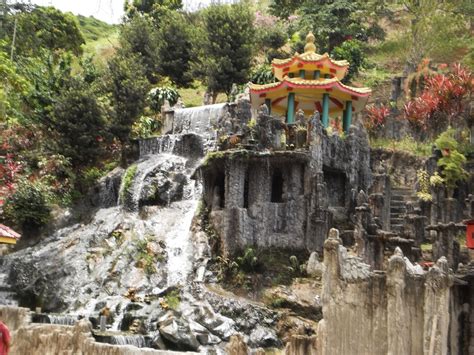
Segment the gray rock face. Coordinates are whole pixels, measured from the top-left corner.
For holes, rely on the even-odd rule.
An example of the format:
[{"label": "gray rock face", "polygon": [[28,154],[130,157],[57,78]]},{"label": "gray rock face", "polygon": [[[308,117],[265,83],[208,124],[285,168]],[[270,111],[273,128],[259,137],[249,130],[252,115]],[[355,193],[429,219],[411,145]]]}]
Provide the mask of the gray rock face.
[{"label": "gray rock face", "polygon": [[169,312],[159,319],[158,324],[158,328],[160,333],[162,337],[175,345],[178,349],[183,350],[189,350],[193,351],[198,349],[200,345],[196,337],[192,332],[189,323],[182,318],[177,318],[173,313]]},{"label": "gray rock face", "polygon": [[348,223],[348,216],[355,207],[355,198],[351,190],[367,189],[371,181],[371,173],[369,163],[369,152],[367,136],[362,129],[353,126],[347,138],[343,140],[336,136],[328,136],[318,121],[314,120],[309,136],[309,148],[291,151],[225,151],[206,161],[200,170],[204,181],[204,199],[211,212],[211,222],[222,239],[224,253],[234,254],[248,246],[254,246],[262,249],[274,247],[295,250],[312,250],[321,251],[329,229],[333,225],[333,215],[336,223]]},{"label": "gray rock face", "polygon": [[274,330],[267,327],[257,326],[251,333],[249,341],[249,345],[253,347],[262,347],[266,348],[271,347],[277,347],[281,346],[281,342],[278,338]]}]

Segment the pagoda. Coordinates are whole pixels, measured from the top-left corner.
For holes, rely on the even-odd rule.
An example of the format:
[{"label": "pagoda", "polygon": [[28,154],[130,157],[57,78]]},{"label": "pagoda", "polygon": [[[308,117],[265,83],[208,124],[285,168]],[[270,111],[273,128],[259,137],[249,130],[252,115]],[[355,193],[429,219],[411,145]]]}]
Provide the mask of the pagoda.
[{"label": "pagoda", "polygon": [[0,244],[16,244],[18,239],[20,239],[21,235],[15,232],[15,231],[8,227],[2,224],[0,224]]},{"label": "pagoda", "polygon": [[317,111],[321,114],[322,124],[326,129],[329,125],[330,117],[342,117],[343,129],[347,133],[351,124],[353,114],[363,110],[371,93],[370,88],[356,88],[341,83],[349,68],[349,63],[345,60],[332,60],[327,53],[321,55],[316,53],[315,38],[311,31],[306,38],[305,52],[301,54],[296,53],[293,57],[286,59],[273,59],[272,64],[272,70],[278,82],[263,85],[251,84],[250,89],[251,104],[253,109],[259,108],[262,104],[266,104],[270,113],[286,116],[286,124],[293,124],[295,120],[295,112],[302,109],[306,117]]}]

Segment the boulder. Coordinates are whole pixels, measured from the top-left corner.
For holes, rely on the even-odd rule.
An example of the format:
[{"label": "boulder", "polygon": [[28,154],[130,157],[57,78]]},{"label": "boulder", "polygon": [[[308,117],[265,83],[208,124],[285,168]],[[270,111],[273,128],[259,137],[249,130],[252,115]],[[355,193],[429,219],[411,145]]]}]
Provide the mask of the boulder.
[{"label": "boulder", "polygon": [[163,317],[159,319],[158,324],[158,328],[161,336],[168,341],[175,345],[178,349],[183,350],[188,350],[193,351],[198,350],[200,345],[196,337],[191,330],[189,323],[183,318],[179,318],[171,312],[167,312]]}]

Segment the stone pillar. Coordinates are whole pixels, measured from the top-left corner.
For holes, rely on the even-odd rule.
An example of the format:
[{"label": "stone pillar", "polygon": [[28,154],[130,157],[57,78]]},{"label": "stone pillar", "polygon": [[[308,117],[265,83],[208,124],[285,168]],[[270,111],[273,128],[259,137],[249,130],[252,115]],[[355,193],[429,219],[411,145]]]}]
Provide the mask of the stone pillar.
[{"label": "stone pillar", "polygon": [[265,99],[265,105],[267,106],[268,110],[268,115],[272,114],[271,113],[271,99],[267,99],[269,98]]},{"label": "stone pillar", "polygon": [[343,115],[343,131],[347,134],[351,125],[352,119],[352,101],[346,101],[346,106]]},{"label": "stone pillar", "polygon": [[329,95],[328,93],[324,93],[323,95],[322,110],[322,120],[323,126],[324,128],[328,128],[329,124]]},{"label": "stone pillar", "polygon": [[449,313],[450,288],[452,284],[451,276],[449,276],[448,263],[445,257],[441,257],[429,271],[427,275],[426,282],[424,300],[424,325],[423,340],[424,338],[423,351],[424,354],[448,354],[448,338],[449,322],[450,318]]},{"label": "stone pillar", "polygon": [[387,276],[387,324],[388,348],[390,354],[411,354],[411,342],[412,336],[410,326],[410,309],[407,308],[407,301],[405,293],[406,279],[406,265],[404,261],[402,251],[397,247],[394,254],[389,260]]},{"label": "stone pillar", "polygon": [[293,93],[289,93],[288,97],[287,114],[287,123],[291,124],[292,123],[294,122],[295,106],[295,94]]}]

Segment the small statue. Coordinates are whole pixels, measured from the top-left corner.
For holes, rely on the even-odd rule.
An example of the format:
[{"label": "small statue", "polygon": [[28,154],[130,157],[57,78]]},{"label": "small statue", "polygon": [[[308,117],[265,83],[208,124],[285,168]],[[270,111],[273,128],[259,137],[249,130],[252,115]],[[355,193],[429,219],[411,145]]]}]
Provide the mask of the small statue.
[{"label": "small statue", "polygon": [[295,120],[298,124],[302,126],[306,126],[306,121],[305,117],[304,112],[302,109],[298,109],[295,116]]},{"label": "small statue", "polygon": [[269,114],[269,110],[267,105],[265,104],[263,104],[258,108],[257,113],[258,118],[260,118],[262,116],[268,116]]}]

